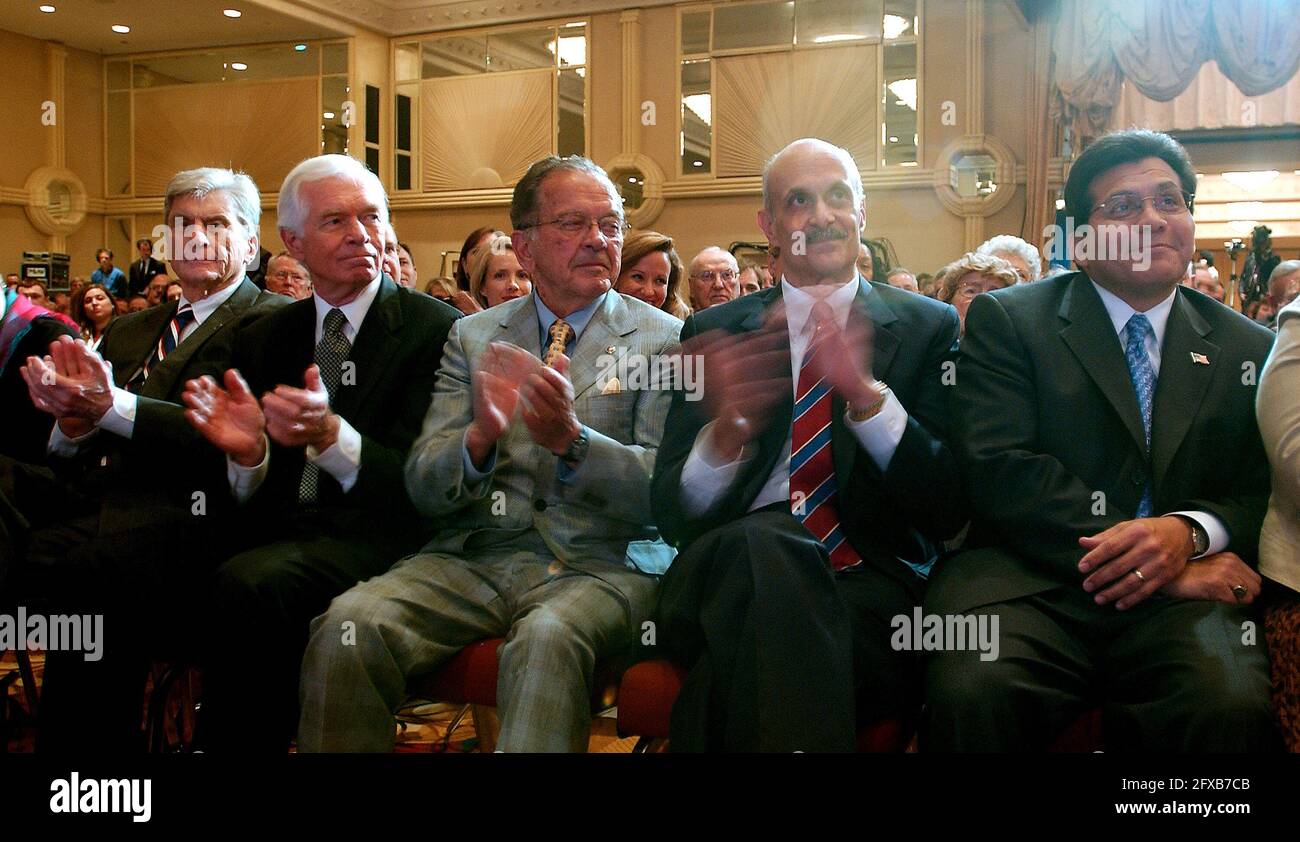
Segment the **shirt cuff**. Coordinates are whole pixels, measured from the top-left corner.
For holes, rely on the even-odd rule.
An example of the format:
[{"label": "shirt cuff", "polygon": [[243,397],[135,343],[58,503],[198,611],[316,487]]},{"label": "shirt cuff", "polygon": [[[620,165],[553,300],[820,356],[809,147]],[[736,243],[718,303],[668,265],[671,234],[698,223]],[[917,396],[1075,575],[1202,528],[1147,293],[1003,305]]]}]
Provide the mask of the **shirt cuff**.
[{"label": "shirt cuff", "polygon": [[138,405],[138,396],[115,386],[112,390],[113,404],[96,423],[97,427],[101,428],[127,439],[132,438]]},{"label": "shirt cuff", "polygon": [[269,470],[270,445],[264,433],[264,457],[258,465],[251,467],[242,466],[227,455],[227,475],[232,493],[238,503],[242,505],[250,499],[263,482]]},{"label": "shirt cuff", "polygon": [[465,442],[468,432],[468,427],[462,439],[462,457],[465,485],[472,488],[477,486],[485,480],[493,471],[495,466],[497,450],[494,444],[491,450],[484,470],[480,471],[474,465]]},{"label": "shirt cuff", "polygon": [[50,439],[47,444],[47,455],[69,458],[75,456],[80,449],[80,445],[95,435],[99,431],[99,427],[94,427],[87,433],[81,436],[71,437],[64,434],[56,420],[51,429]]},{"label": "shirt cuff", "polygon": [[322,453],[309,444],[306,449],[306,458],[328,473],[338,481],[343,492],[347,493],[356,483],[359,473],[361,462],[362,440],[360,434],[340,415],[337,441]]},{"label": "shirt cuff", "polygon": [[846,425],[861,445],[871,457],[881,472],[885,472],[906,430],[908,413],[891,389],[889,390],[882,408],[873,417],[857,422],[852,421],[846,410],[845,419]]},{"label": "shirt cuff", "polygon": [[739,458],[729,463],[715,464],[718,460],[711,436],[714,421],[701,428],[683,467],[680,482],[680,489],[684,509],[692,516],[702,515],[709,510],[735,479],[740,469],[751,457],[747,456],[743,448]]},{"label": "shirt cuff", "polygon": [[1193,560],[1224,551],[1229,544],[1230,536],[1225,524],[1214,514],[1202,511],[1178,511],[1169,513],[1173,516],[1182,516],[1193,520],[1205,530],[1209,540],[1208,548],[1205,553],[1192,556]]}]

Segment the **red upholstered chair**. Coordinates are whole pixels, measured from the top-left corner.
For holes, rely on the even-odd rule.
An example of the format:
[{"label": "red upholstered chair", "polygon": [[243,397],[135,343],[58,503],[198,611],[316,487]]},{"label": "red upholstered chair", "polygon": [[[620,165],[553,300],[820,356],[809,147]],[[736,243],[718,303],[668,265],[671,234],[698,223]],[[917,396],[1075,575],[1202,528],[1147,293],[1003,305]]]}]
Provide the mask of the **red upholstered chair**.
[{"label": "red upholstered chair", "polygon": [[[635,750],[641,752],[663,751],[667,746],[671,711],[688,671],[684,668],[663,658],[638,662],[623,674],[618,700],[618,731],[620,735],[637,735],[639,739]],[[858,751],[885,753],[902,752],[907,748],[911,735],[899,720],[887,719],[858,727],[857,745]]]},{"label": "red upholstered chair", "polygon": [[[413,681],[408,688],[411,695],[426,699],[469,706],[480,748],[484,752],[493,752],[500,726],[496,715],[498,667],[497,649],[505,642],[505,638],[491,638],[474,642],[460,651],[436,671]],[[597,667],[592,702],[593,714],[610,708],[617,699],[620,661],[609,666],[601,665]]]}]

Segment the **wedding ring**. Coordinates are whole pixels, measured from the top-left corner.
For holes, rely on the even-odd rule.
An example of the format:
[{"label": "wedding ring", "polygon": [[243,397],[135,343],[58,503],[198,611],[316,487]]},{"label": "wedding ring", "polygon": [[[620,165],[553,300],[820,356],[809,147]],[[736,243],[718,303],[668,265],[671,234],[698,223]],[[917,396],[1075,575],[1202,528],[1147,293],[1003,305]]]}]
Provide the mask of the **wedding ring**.
[{"label": "wedding ring", "polygon": [[1244,600],[1247,595],[1247,589],[1242,585],[1238,584],[1233,586],[1231,590],[1235,598],[1239,601]]},{"label": "wedding ring", "polygon": [[1145,577],[1140,570],[1135,568],[1132,572],[1140,581],[1144,581]]}]

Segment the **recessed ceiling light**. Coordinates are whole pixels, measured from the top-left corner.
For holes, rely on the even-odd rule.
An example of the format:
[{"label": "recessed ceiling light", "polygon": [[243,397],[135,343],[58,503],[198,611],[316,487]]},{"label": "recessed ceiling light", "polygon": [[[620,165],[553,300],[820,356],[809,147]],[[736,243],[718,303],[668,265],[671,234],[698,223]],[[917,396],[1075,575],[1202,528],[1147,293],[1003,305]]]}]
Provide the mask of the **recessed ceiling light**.
[{"label": "recessed ceiling light", "polygon": [[326,119],[333,119],[335,116],[335,112],[331,111],[324,111],[322,116]]},{"label": "recessed ceiling light", "polygon": [[242,12],[239,10],[231,8],[223,9],[223,15],[227,17],[233,19],[242,17]]},{"label": "recessed ceiling light", "polygon": [[300,43],[294,45],[293,49],[299,52],[306,51],[308,45]]},{"label": "recessed ceiling light", "polygon": [[242,62],[232,62],[230,66],[233,70],[238,71],[243,71],[247,70],[247,64]]},{"label": "recessed ceiling light", "polygon": [[38,7],[40,12],[47,13],[54,13],[56,10],[56,6],[45,4]]},{"label": "recessed ceiling light", "polygon": [[128,25],[116,24],[111,26],[112,31],[116,33],[123,34],[130,33],[131,29]]},{"label": "recessed ceiling light", "polygon": [[703,162],[698,160],[693,162],[693,166],[697,167],[701,167],[703,166]]}]

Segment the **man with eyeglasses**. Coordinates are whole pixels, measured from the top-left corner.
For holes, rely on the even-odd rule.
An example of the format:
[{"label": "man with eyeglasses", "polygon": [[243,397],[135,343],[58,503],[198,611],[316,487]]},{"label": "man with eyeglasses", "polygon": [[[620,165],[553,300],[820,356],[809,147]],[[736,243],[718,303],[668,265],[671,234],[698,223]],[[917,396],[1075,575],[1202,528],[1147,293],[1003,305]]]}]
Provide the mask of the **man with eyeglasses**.
[{"label": "man with eyeglasses", "polygon": [[[438,530],[421,552],[338,598],[315,624],[303,669],[299,749],[306,751],[389,751],[394,741],[393,713],[404,700],[408,678],[429,673],[476,639],[506,637],[498,657],[499,749],[507,751],[583,751],[588,739],[596,662],[623,654],[636,640],[654,605],[658,578],[673,557],[651,520],[650,479],[670,399],[669,384],[620,382],[612,360],[645,360],[675,344],[682,322],[648,304],[610,291],[618,275],[625,224],[619,195],[604,171],[583,157],[551,157],[536,162],[515,187],[511,209],[513,251],[534,280],[533,293],[467,317],[453,324],[422,433],[407,458],[406,481],[411,498]],[[356,629],[351,640],[340,639],[340,622]]]},{"label": "man with eyeglasses", "polygon": [[[969,309],[956,379],[954,443],[974,512],[964,552],[941,565],[926,597],[925,614],[999,620],[999,657],[987,661],[971,650],[932,653],[927,671],[928,721],[922,738],[932,749],[982,751],[1043,750],[1084,714],[1101,706],[1106,749],[1149,751],[1253,751],[1274,747],[1268,662],[1262,638],[1243,633],[1257,619],[1250,604],[1260,592],[1256,547],[1269,491],[1268,465],[1255,419],[1255,382],[1273,342],[1269,330],[1179,284],[1195,248],[1191,203],[1197,177],[1183,147],[1165,134],[1135,129],[1098,138],[1072,165],[1065,190],[1066,211],[1073,219],[1076,272],[975,296]],[[1088,254],[1079,246],[1086,237],[1128,244],[1128,253]]]},{"label": "man with eyeglasses", "polygon": [[739,268],[735,257],[725,250],[717,246],[709,246],[698,253],[689,263],[689,280],[691,305],[694,312],[699,312],[709,307],[729,302],[740,296]]}]

